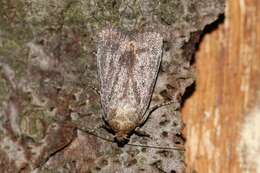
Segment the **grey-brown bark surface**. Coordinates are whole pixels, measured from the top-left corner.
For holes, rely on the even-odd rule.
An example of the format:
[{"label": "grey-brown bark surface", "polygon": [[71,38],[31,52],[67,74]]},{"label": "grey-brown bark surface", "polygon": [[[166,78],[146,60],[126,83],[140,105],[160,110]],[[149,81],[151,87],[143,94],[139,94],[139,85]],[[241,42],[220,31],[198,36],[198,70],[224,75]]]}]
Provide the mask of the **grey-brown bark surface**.
[{"label": "grey-brown bark surface", "polygon": [[[91,85],[98,88],[96,61],[96,44],[97,34],[105,27],[112,26],[129,32],[133,31],[138,32],[153,31],[161,34],[164,41],[162,63],[151,103],[151,105],[170,99],[175,95],[183,95],[186,88],[194,82],[193,70],[190,62],[201,32],[206,25],[212,23],[224,9],[224,0],[213,0],[195,1],[185,0],[179,1],[163,0],[111,1],[95,0],[97,1],[47,0],[0,0],[0,7],[0,163],[0,172],[74,172],[152,172],[184,172],[185,167],[182,151],[173,151],[130,146],[119,147],[115,144],[105,141],[76,129],[75,125],[84,128],[93,129],[98,123],[102,122],[99,96],[87,86]],[[181,134],[183,126],[179,111],[172,105],[155,110],[142,128],[151,135],[152,139],[133,135],[130,142],[158,146],[174,146],[174,144],[184,144]],[[97,129],[97,134],[112,139],[112,135],[103,129]],[[179,102],[174,104],[179,108]]]}]

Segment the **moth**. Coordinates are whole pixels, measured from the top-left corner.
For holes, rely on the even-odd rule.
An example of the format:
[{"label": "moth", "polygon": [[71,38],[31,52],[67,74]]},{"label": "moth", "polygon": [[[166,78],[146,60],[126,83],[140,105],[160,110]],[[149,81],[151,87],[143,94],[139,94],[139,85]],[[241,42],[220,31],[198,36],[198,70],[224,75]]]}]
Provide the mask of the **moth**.
[{"label": "moth", "polygon": [[125,144],[130,138],[131,134],[141,132],[140,128],[153,110],[163,105],[170,104],[168,103],[154,106],[149,108],[151,98],[156,81],[161,61],[163,41],[162,36],[158,33],[154,32],[134,33],[124,32],[117,29],[110,28],[102,30],[99,34],[99,38],[97,46],[97,61],[98,73],[100,84],[100,89],[101,103],[103,111],[102,117],[107,127],[111,130],[114,135],[116,143]]}]

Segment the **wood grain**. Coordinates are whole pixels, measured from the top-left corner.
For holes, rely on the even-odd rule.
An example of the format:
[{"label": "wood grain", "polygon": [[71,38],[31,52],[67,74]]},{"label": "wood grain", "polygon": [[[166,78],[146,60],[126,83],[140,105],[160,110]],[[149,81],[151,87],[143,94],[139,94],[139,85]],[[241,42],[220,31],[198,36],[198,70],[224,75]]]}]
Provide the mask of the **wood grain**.
[{"label": "wood grain", "polygon": [[187,141],[186,146],[187,150],[186,155],[186,162],[188,166],[187,172],[212,173],[239,173],[246,172],[251,173],[260,172],[260,133],[259,127],[260,119],[260,56],[260,0],[229,0],[227,4],[226,12],[224,22],[219,25],[216,30],[209,33],[204,36],[196,56],[196,63],[197,75],[196,88],[193,94],[185,103],[182,112],[184,120],[186,124],[185,133]]}]

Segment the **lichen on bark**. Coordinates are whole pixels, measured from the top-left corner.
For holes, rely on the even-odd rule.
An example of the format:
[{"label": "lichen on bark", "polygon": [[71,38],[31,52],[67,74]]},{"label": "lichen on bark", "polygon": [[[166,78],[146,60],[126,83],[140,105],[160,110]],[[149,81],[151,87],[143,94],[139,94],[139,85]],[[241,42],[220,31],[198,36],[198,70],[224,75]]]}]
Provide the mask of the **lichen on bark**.
[{"label": "lichen on bark", "polygon": [[[168,99],[177,94],[182,96],[186,88],[194,82],[194,75],[190,61],[195,50],[195,45],[204,26],[214,21],[224,11],[224,1],[211,0],[199,1],[138,0],[134,1],[111,0],[64,0],[37,0],[1,0],[0,5],[0,127],[0,157],[3,161],[0,168],[0,172],[123,172],[184,172],[185,166],[182,151],[170,151],[147,148],[128,146],[121,148],[115,144],[104,141],[75,129],[71,122],[81,127],[94,128],[97,123],[102,121],[100,114],[102,113],[98,95],[87,86],[91,85],[98,88],[95,53],[97,34],[102,28],[110,26],[130,32],[138,32],[151,31],[160,33],[164,39],[162,63],[151,104],[158,103]],[[153,140],[134,136],[130,142],[152,145],[168,146],[184,143],[181,133],[183,126],[179,111],[170,106],[154,111],[147,122],[142,128],[152,135]],[[104,130],[100,129],[97,134],[111,138],[111,134]]]}]

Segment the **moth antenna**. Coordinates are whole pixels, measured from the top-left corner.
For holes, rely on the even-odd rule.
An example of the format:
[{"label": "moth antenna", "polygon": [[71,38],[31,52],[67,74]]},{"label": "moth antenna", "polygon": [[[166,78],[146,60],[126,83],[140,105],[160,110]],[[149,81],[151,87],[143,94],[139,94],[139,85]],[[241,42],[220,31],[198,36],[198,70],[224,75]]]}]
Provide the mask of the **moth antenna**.
[{"label": "moth antenna", "polygon": [[86,133],[92,135],[105,141],[115,143],[115,141],[111,139],[97,135],[93,130],[89,130],[81,128],[77,126],[76,127],[77,129]]},{"label": "moth antenna", "polygon": [[129,143],[124,145],[135,146],[146,148],[153,148],[157,149],[170,150],[176,150],[185,151],[185,148],[182,146],[167,147],[159,146],[147,145],[137,144]]},{"label": "moth antenna", "polygon": [[[82,128],[80,127],[75,123],[70,121],[66,121],[58,120],[54,118],[52,118],[55,122],[64,123],[65,123],[65,122],[69,124],[73,127],[81,131],[94,136],[108,142],[115,143],[117,143],[114,140],[98,135],[95,133],[95,130],[87,129]],[[185,151],[185,148],[182,146],[166,147],[160,146],[146,145],[130,143],[126,143],[125,145],[138,147],[149,148],[159,149],[166,150],[174,150]]]},{"label": "moth antenna", "polygon": [[[182,146],[166,147],[158,146],[146,145],[138,144],[130,143],[126,143],[125,145],[138,147],[149,148],[159,149],[168,150],[176,150],[185,151],[185,148]],[[95,133],[95,132],[91,130],[88,130],[81,128],[78,127],[76,128],[84,132],[94,136],[101,139],[106,141],[108,142],[115,143],[115,141],[107,138],[105,137],[100,136]]]},{"label": "moth antenna", "polygon": [[71,121],[65,120],[58,120],[57,118],[51,117],[50,117],[52,120],[58,123],[66,123],[70,125],[70,126],[75,128],[81,131],[94,136],[98,138],[102,139],[109,142],[114,142],[113,140],[100,136],[95,133],[95,130],[89,129],[85,129],[80,127],[75,123]]}]

